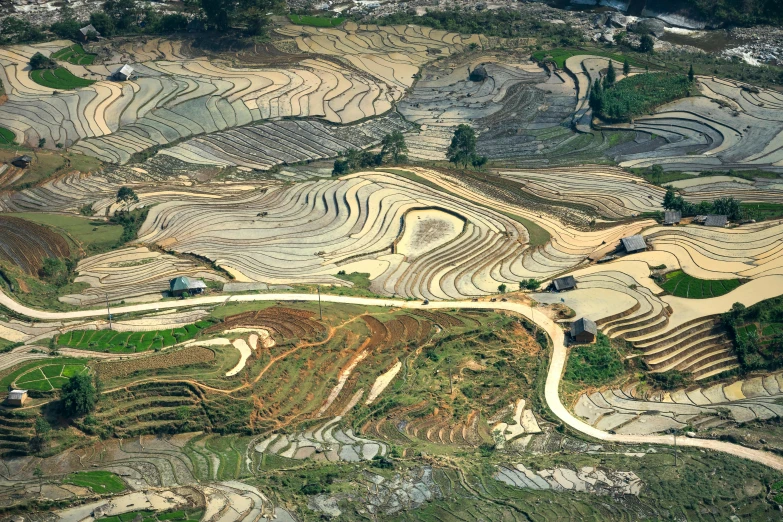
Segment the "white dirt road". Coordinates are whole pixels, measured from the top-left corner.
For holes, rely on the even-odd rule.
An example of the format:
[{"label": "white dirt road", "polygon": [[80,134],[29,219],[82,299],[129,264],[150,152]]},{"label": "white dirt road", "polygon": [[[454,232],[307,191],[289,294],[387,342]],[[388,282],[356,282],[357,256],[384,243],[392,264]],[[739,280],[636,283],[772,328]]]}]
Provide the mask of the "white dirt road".
[{"label": "white dirt road", "polygon": [[[372,306],[408,308],[443,309],[457,309],[464,308],[494,310],[504,310],[522,315],[534,322],[548,333],[554,345],[545,386],[545,399],[550,409],[561,421],[572,429],[599,440],[618,443],[674,445],[674,437],[670,435],[625,435],[611,434],[589,425],[573,416],[562,403],[559,394],[559,387],[568,353],[564,341],[563,329],[542,313],[528,306],[511,302],[486,302],[458,301],[434,302],[424,306],[421,302],[328,295],[322,293],[321,300],[327,302]],[[722,452],[757,462],[783,472],[783,457],[766,452],[716,440],[681,437],[677,441],[678,445]],[[84,310],[68,312],[48,312],[30,308],[16,302],[4,293],[0,293],[0,303],[17,313],[36,319],[49,320],[67,320],[103,316],[106,312],[102,310]],[[142,312],[184,307],[222,304],[228,300],[223,296],[208,296],[179,301],[139,304],[114,308],[112,313]],[[255,294],[232,296],[230,302],[273,301],[318,301],[318,294]]]}]

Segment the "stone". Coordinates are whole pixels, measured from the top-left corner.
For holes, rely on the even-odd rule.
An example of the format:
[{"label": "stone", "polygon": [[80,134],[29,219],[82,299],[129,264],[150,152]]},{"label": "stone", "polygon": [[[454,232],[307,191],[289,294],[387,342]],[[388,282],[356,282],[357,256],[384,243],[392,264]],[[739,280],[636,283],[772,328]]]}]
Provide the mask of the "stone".
[{"label": "stone", "polygon": [[629,31],[642,35],[647,34],[651,34],[659,38],[665,34],[665,23],[659,20],[653,19],[641,19],[636,22],[627,26]]}]

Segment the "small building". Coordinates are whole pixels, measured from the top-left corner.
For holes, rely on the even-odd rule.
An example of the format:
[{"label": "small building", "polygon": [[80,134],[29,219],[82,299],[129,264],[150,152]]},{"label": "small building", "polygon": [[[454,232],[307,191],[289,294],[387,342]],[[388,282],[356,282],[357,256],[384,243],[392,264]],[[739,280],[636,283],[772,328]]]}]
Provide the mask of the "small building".
[{"label": "small building", "polygon": [[5,402],[10,406],[22,407],[28,398],[28,390],[12,389],[8,394]]},{"label": "small building", "polygon": [[125,81],[129,80],[134,73],[134,69],[128,64],[124,64],[124,65],[112,74],[112,79],[118,81]]},{"label": "small building", "polygon": [[83,40],[88,40],[91,34],[97,37],[101,34],[96,30],[92,24],[88,24],[87,26],[81,28],[79,31]]},{"label": "small building", "polygon": [[32,157],[28,155],[23,155],[11,161],[13,165],[19,168],[25,168],[30,165],[32,161]]},{"label": "small building", "polygon": [[201,294],[206,287],[206,285],[201,279],[194,279],[184,276],[180,276],[170,281],[170,296],[178,297],[186,294],[189,295]]},{"label": "small building", "polygon": [[645,251],[647,247],[644,237],[638,234],[637,235],[629,236],[621,239],[621,243],[628,254],[641,251]]},{"label": "small building", "polygon": [[673,210],[666,210],[664,213],[664,220],[663,224],[667,226],[672,226],[681,222],[682,216],[681,211]]},{"label": "small building", "polygon": [[587,318],[583,317],[574,322],[571,327],[570,334],[572,340],[577,343],[586,344],[594,342],[597,335],[597,327],[595,322]]},{"label": "small building", "polygon": [[726,227],[728,223],[728,217],[725,215],[706,215],[704,222],[704,226],[711,227]]},{"label": "small building", "polygon": [[564,277],[555,279],[552,284],[554,290],[558,292],[570,290],[576,288],[577,282],[573,276],[566,276]]},{"label": "small building", "polygon": [[489,76],[484,65],[479,65],[470,72],[469,76],[469,80],[473,82],[483,82]]}]

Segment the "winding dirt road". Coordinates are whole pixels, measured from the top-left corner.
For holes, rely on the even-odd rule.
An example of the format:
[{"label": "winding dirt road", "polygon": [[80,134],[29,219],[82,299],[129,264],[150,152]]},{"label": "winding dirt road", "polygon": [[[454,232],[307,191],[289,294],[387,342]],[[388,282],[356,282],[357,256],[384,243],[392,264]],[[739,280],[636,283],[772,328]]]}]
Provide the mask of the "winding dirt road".
[{"label": "winding dirt road", "polygon": [[[526,317],[548,333],[553,343],[553,350],[545,385],[545,399],[550,409],[561,421],[572,429],[599,440],[620,443],[674,445],[673,435],[623,435],[607,433],[583,422],[572,415],[560,401],[559,387],[568,353],[562,328],[545,315],[528,306],[511,302],[482,302],[460,301],[435,302],[425,305],[421,302],[328,295],[322,293],[320,301],[327,302],[370,306],[435,309],[459,309],[464,308],[509,311]],[[770,453],[716,440],[680,437],[677,445],[723,452],[757,462],[783,472],[783,457]],[[84,310],[68,312],[49,312],[33,309],[18,303],[0,291],[0,303],[15,312],[35,319],[48,320],[68,320],[104,316],[106,312],[102,310]],[[170,301],[159,303],[146,303],[113,308],[113,313],[143,312],[178,308],[191,306],[224,304],[227,300],[224,296],[208,296],[179,301]],[[318,294],[254,294],[231,296],[230,302],[275,301],[318,301]]]}]

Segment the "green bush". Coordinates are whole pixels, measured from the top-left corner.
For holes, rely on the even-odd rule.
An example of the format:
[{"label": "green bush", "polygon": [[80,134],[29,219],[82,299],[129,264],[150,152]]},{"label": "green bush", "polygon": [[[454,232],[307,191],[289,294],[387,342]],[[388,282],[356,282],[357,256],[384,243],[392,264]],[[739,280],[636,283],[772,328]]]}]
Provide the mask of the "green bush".
[{"label": "green bush", "polygon": [[564,378],[567,380],[595,386],[606,384],[614,379],[623,372],[624,366],[620,355],[616,349],[612,347],[607,337],[599,333],[597,341],[594,345],[584,345],[576,346],[571,352],[568,359]]},{"label": "green bush", "polygon": [[688,96],[692,85],[686,75],[663,73],[647,73],[633,76],[624,79],[609,87],[603,89],[599,116],[610,121],[628,121],[637,116],[650,113],[654,108],[674,100]]}]

